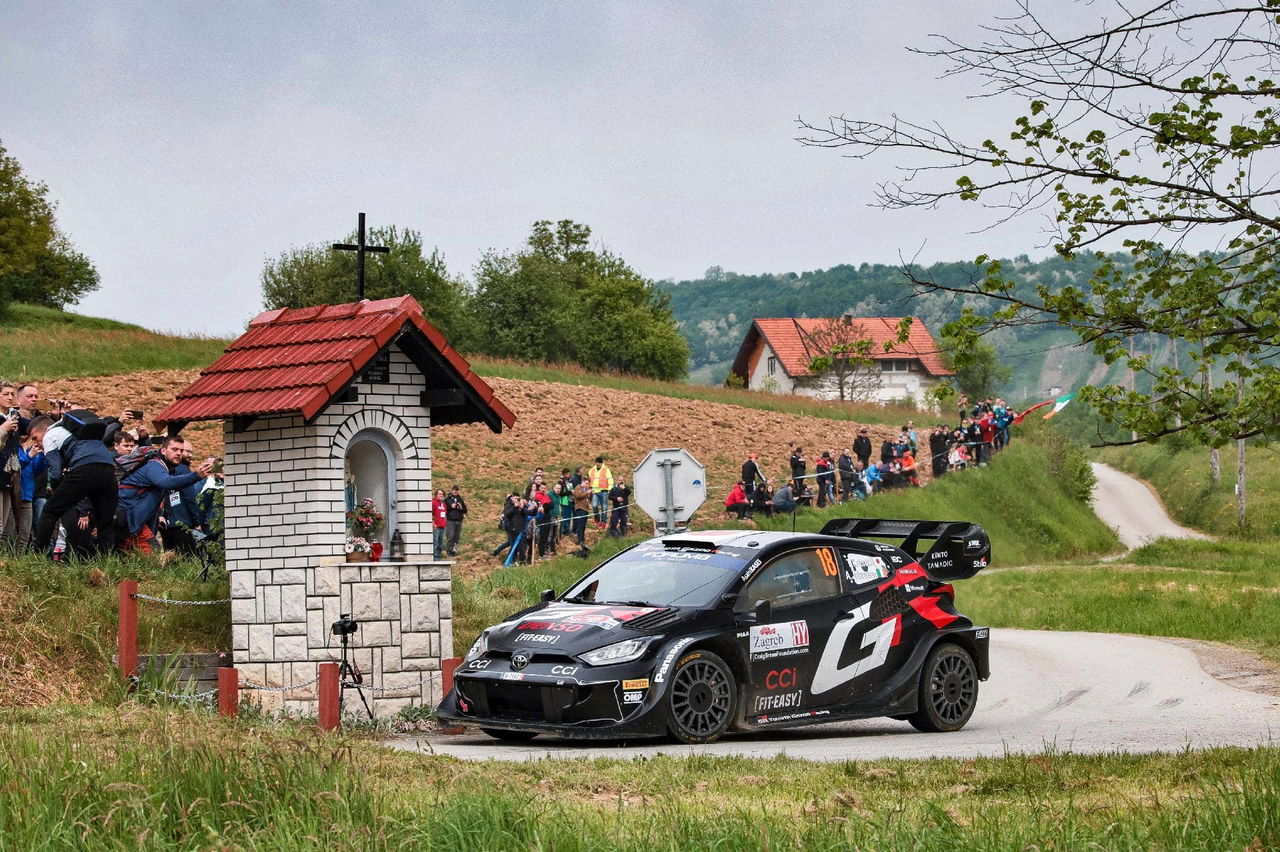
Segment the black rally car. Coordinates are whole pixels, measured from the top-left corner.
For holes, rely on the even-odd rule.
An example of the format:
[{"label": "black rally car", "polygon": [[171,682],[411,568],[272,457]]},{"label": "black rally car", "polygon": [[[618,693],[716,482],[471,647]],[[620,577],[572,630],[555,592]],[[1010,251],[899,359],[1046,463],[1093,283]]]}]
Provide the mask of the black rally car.
[{"label": "black rally car", "polygon": [[670,734],[687,743],[710,743],[729,729],[756,730],[879,715],[905,719],[923,731],[953,731],[965,726],[976,705],[979,681],[988,678],[988,632],[955,610],[951,581],[971,577],[989,563],[991,545],[983,529],[969,522],[850,518],[831,520],[819,534],[739,531],[693,532],[651,539],[614,556],[587,574],[558,599],[548,590],[541,603],[483,631],[456,672],[455,685],[437,709],[440,719],[475,724],[498,739],[525,740],[540,734],[613,739]]}]

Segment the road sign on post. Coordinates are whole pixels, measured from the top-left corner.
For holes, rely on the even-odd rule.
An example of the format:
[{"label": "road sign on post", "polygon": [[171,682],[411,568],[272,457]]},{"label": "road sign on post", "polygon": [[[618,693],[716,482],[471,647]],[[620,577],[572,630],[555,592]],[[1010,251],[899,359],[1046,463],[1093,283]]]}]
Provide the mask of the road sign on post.
[{"label": "road sign on post", "polygon": [[673,533],[682,527],[706,499],[705,467],[683,448],[653,449],[636,469],[633,478],[634,502],[654,519],[659,534]]}]

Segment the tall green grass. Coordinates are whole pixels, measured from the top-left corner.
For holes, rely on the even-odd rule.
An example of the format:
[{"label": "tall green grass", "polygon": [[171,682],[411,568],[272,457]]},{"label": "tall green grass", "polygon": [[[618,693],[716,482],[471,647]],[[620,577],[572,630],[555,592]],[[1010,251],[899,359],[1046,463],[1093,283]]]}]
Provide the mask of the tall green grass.
[{"label": "tall green grass", "polygon": [[349,737],[322,739],[214,721],[206,715],[129,712],[119,716],[76,718],[40,713],[0,713],[0,846],[16,849],[477,849],[637,850],[884,849],[1262,849],[1280,844],[1280,760],[1275,749],[1226,749],[1166,756],[1014,756],[996,759],[830,763],[707,757],[475,764],[421,755],[392,754]]},{"label": "tall green grass", "polygon": [[1255,651],[1280,662],[1280,586],[1275,566],[1280,562],[1280,542],[1172,540],[1166,538],[1127,554],[1125,563],[1047,567],[1029,571],[980,574],[959,587],[958,601],[965,613],[984,624],[1040,629],[1130,633],[1220,641]]},{"label": "tall green grass", "polygon": [[195,336],[179,336],[150,331],[134,325],[31,305],[13,304],[0,323],[0,376],[12,380],[56,379],[65,377],[118,375],[146,370],[203,368],[221,355],[228,341],[224,339]]},{"label": "tall green grass", "polygon": [[1239,528],[1235,488],[1238,457],[1234,443],[1220,450],[1221,481],[1213,485],[1209,462],[1209,449],[1201,446],[1186,447],[1168,442],[1162,444],[1109,448],[1099,453],[1099,459],[1150,482],[1159,493],[1171,515],[1182,524],[1220,536],[1236,536],[1242,533],[1258,537],[1280,536],[1280,452],[1276,448],[1251,444],[1246,449],[1246,526],[1243,531]]}]

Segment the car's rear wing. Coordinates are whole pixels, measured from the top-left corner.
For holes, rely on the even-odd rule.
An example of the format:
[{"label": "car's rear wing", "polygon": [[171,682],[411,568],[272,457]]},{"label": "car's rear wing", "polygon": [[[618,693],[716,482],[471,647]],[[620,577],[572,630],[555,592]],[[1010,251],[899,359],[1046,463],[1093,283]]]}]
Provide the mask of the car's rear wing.
[{"label": "car's rear wing", "polygon": [[[991,548],[988,536],[979,525],[966,521],[948,521],[864,518],[844,518],[827,521],[820,534],[854,538],[877,538],[899,540],[898,546],[916,560],[932,579],[947,582],[970,578],[989,565]],[[923,539],[928,547],[920,546]]]}]

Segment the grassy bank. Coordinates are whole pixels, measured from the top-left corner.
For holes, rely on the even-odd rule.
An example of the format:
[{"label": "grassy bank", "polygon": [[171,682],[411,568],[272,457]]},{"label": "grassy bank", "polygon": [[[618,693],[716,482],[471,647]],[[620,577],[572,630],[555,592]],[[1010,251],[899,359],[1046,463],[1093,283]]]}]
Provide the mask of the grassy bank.
[{"label": "grassy bank", "polygon": [[[187,561],[163,567],[156,559],[115,557],[74,564],[56,564],[30,555],[0,559],[0,605],[6,617],[0,619],[0,667],[12,677],[0,678],[0,707],[66,701],[91,702],[114,696],[116,680],[111,670],[111,657],[115,653],[118,601],[117,583],[122,579],[138,579],[140,593],[189,601],[228,597],[227,580],[201,581],[196,578],[200,567]],[[139,651],[163,653],[230,648],[228,606],[178,607],[139,603]]]},{"label": "grassy bank", "polygon": [[204,368],[221,354],[229,341],[216,338],[170,335],[146,330],[138,326],[30,305],[14,304],[0,323],[0,376],[12,380],[52,379],[75,376],[103,376],[128,374],[144,370]]},{"label": "grassy bank", "polygon": [[349,736],[319,737],[304,729],[218,721],[203,712],[168,713],[127,707],[116,711],[0,711],[0,769],[10,782],[0,787],[0,836],[14,848],[331,848],[564,849],[875,849],[1166,848],[1272,848],[1280,841],[1280,751],[1226,749],[1170,755],[1018,756],[993,759],[808,763],[795,760],[698,757],[484,764],[387,751]]},{"label": "grassy bank", "polygon": [[1131,552],[1123,562],[1039,567],[1033,570],[981,574],[958,586],[957,604],[969,615],[983,624],[1038,629],[1129,633],[1220,641],[1251,650],[1280,664],[1280,594],[1275,566],[1280,559],[1280,541],[1221,541],[1217,542],[1163,540]]},{"label": "grassy bank", "polygon": [[[1181,523],[1218,536],[1235,536],[1240,534],[1235,491],[1237,460],[1236,446],[1232,444],[1220,449],[1221,481],[1215,486],[1212,481],[1209,463],[1209,450],[1204,447],[1180,448],[1172,443],[1106,449],[1099,453],[1100,460],[1148,481],[1156,488],[1171,515]],[[1247,521],[1244,533],[1256,537],[1280,536],[1280,452],[1276,448],[1251,445],[1246,448]]]}]

